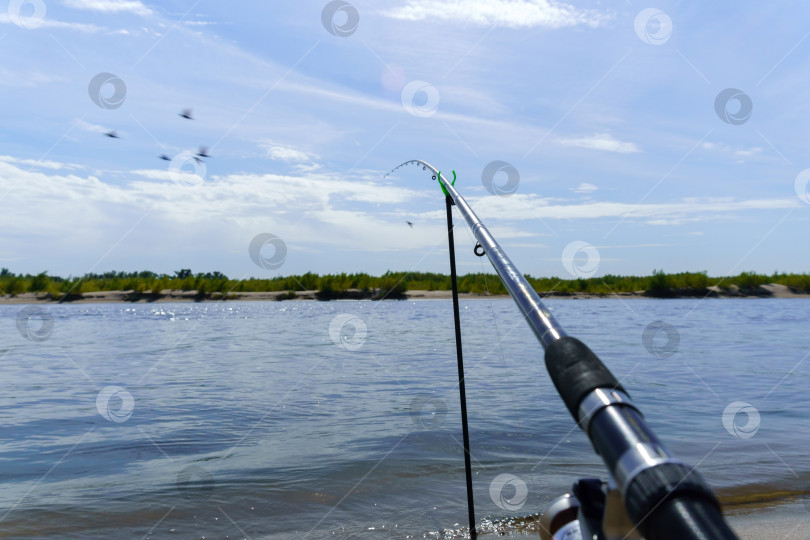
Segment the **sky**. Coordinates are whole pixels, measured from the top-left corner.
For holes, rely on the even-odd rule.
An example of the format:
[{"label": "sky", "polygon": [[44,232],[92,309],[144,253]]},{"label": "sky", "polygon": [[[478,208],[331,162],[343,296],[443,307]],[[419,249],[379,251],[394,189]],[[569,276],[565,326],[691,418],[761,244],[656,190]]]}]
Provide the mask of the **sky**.
[{"label": "sky", "polygon": [[[408,271],[449,272],[443,195],[429,173],[411,165],[385,175],[404,161],[421,159],[458,178],[456,186],[523,273],[564,278],[706,270],[711,275],[810,271],[806,233],[810,219],[810,102],[806,97],[810,74],[810,6],[804,3],[566,2],[551,0],[439,0],[252,2],[101,0],[14,0],[0,3],[0,265],[14,272],[65,276],[113,270],[222,272],[233,278],[316,273]],[[473,256],[474,239],[456,211],[459,272],[491,271],[485,259]],[[193,159],[204,145],[210,157]]]}]

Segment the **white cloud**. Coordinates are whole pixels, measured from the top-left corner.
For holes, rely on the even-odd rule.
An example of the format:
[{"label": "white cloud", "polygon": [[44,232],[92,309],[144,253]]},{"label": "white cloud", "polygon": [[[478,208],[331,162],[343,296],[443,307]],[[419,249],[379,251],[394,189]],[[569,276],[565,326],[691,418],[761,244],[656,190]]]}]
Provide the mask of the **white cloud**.
[{"label": "white cloud", "polygon": [[[81,119],[75,120],[75,127],[81,130],[93,133],[103,134],[107,133],[111,131],[110,129],[97,124],[93,124],[85,121]],[[119,131],[118,133],[124,133]]]},{"label": "white cloud", "polygon": [[[107,30],[104,28],[91,24],[67,22],[55,20],[48,18],[46,18],[37,24],[37,28],[49,28],[68,29],[75,30],[86,33],[96,33]],[[7,13],[0,13],[0,24],[15,24]]]},{"label": "white cloud", "polygon": [[[189,223],[217,219],[228,222],[263,218],[274,210],[280,214],[308,211],[326,216],[335,216],[341,213],[364,215],[362,208],[358,210],[357,204],[388,204],[395,206],[428,194],[375,180],[351,180],[332,174],[316,174],[297,176],[266,174],[237,174],[209,177],[197,186],[183,185],[169,169],[144,169],[133,171],[136,175],[147,180],[135,179],[124,185],[109,184],[93,177],[51,175],[23,170],[11,163],[14,158],[0,159],[0,193],[7,191],[0,217],[0,226],[23,226],[24,222],[32,220],[41,222],[40,216],[56,212],[47,223],[63,222],[54,216],[69,213],[75,214],[68,222],[84,215],[85,208],[92,213],[116,215],[111,203],[121,204],[136,210],[154,208],[154,212],[175,223]],[[39,211],[35,216],[28,211],[29,207],[21,203],[26,200],[36,200]],[[368,214],[366,226],[386,218]],[[343,209],[350,204],[352,209]]]},{"label": "white cloud", "polygon": [[634,143],[621,141],[608,134],[597,134],[589,137],[566,139],[561,139],[557,141],[560,145],[620,153],[636,153],[641,151]]},{"label": "white cloud", "polygon": [[322,166],[316,163],[309,163],[305,164],[301,163],[294,164],[294,169],[300,174],[313,173],[321,170]]},{"label": "white cloud", "polygon": [[738,148],[722,143],[705,142],[700,145],[704,150],[713,151],[719,154],[723,154],[735,157],[737,163],[741,163],[745,162],[746,158],[755,158],[761,156],[763,149],[760,147]]},{"label": "white cloud", "polygon": [[132,171],[132,173],[149,179],[156,180],[173,181],[176,177],[175,173],[167,169],[140,169]]},{"label": "white cloud", "polygon": [[577,187],[572,189],[575,193],[586,194],[591,193],[599,189],[595,185],[588,183],[584,182],[579,184]]},{"label": "white cloud", "polygon": [[[310,80],[305,83],[284,81],[278,85],[278,89],[299,95],[303,94],[363,108],[401,114],[407,114],[400,101],[384,99],[368,94],[359,93],[351,90],[326,88],[322,81]],[[524,134],[520,138],[530,137],[537,139],[541,138],[542,133],[537,131],[536,126],[516,123],[508,120],[494,119],[491,116],[505,110],[504,106],[484,94],[479,94],[483,101],[477,104],[464,101],[464,106],[473,107],[472,114],[466,114],[450,112],[444,112],[441,108],[430,118],[452,122],[462,122],[479,126],[483,129],[505,132],[519,132]],[[474,94],[466,91],[462,97],[466,99]],[[436,87],[443,96],[444,86]],[[485,112],[490,117],[476,116]],[[451,94],[456,90],[450,89]]]},{"label": "white cloud", "polygon": [[259,143],[264,150],[266,155],[272,159],[291,162],[301,162],[312,161],[315,156],[303,151],[288,146],[277,144],[270,140],[266,140]]},{"label": "white cloud", "polygon": [[149,15],[153,12],[140,1],[136,0],[64,0],[64,4],[68,7],[78,9],[97,11],[108,13],[129,12],[139,15]]},{"label": "white cloud", "polygon": [[[281,174],[234,174],[208,177],[197,186],[182,185],[167,169],[138,169],[128,182],[111,184],[89,174],[60,174],[20,168],[25,160],[1,157],[0,165],[0,226],[10,239],[7,258],[36,257],[32,247],[88,254],[116,246],[135,224],[134,234],[141,240],[126,240],[147,260],[159,253],[186,252],[204,239],[207,252],[231,253],[235,242],[246,242],[261,230],[275,232],[296,249],[315,249],[326,244],[336,249],[372,252],[392,252],[411,249],[432,249],[445,232],[444,210],[420,213],[404,210],[406,204],[433,199],[433,191],[408,188],[357,172],[352,179],[336,173]],[[705,221],[747,211],[793,208],[800,205],[797,199],[723,200],[694,200],[642,205],[614,202],[568,204],[530,194],[516,194],[508,198],[494,196],[470,198],[469,202],[500,239],[512,239],[511,247],[536,247],[534,238],[540,235],[517,223],[522,220],[625,218],[640,220],[663,226],[698,220]],[[403,224],[406,218],[419,224],[412,229]],[[59,163],[47,162],[46,168],[56,169]],[[36,212],[31,212],[31,201],[36,201]]]},{"label": "white cloud", "polygon": [[694,219],[690,220],[678,219],[654,219],[645,221],[646,224],[656,226],[670,226],[679,225],[687,221],[697,221]]},{"label": "white cloud", "polygon": [[384,15],[397,19],[415,21],[421,21],[427,19],[509,27],[537,27],[556,28],[582,25],[597,27],[606,23],[612,17],[594,10],[580,10],[569,4],[555,0],[409,0],[405,6],[384,12]]},{"label": "white cloud", "polygon": [[[295,175],[271,175],[241,174],[208,177],[200,185],[183,185],[164,169],[138,170],[136,179],[124,184],[105,183],[92,176],[44,174],[25,170],[0,160],[0,225],[9,239],[4,260],[19,258],[31,261],[43,253],[80,253],[92,258],[118,245],[116,257],[134,249],[143,260],[185,253],[205,240],[205,253],[232,254],[240,242],[248,243],[259,231],[275,232],[297,253],[329,244],[330,249],[381,252],[428,248],[434,246],[445,230],[444,219],[420,220],[418,229],[411,229],[404,222],[407,214],[395,209],[411,200],[430,197],[428,193],[408,189],[378,180],[350,179],[335,174]],[[379,212],[382,204],[390,204],[391,212]],[[36,200],[36,212],[31,212],[31,202]]]},{"label": "white cloud", "polygon": [[72,170],[85,168],[83,166],[79,165],[45,160],[23,159],[5,155],[0,155],[0,162],[13,163],[55,170]]},{"label": "white cloud", "polygon": [[[797,198],[771,199],[753,199],[740,201],[728,200],[698,199],[683,200],[669,203],[639,204],[619,202],[593,202],[582,204],[559,204],[532,194],[516,194],[509,197],[490,196],[478,198],[468,197],[468,201],[482,220],[503,220],[505,215],[510,220],[590,219],[608,218],[658,220],[654,224],[664,224],[664,220],[710,219],[717,215],[748,211],[798,208],[801,204]],[[441,212],[431,212],[424,215],[434,217],[439,216]]]}]

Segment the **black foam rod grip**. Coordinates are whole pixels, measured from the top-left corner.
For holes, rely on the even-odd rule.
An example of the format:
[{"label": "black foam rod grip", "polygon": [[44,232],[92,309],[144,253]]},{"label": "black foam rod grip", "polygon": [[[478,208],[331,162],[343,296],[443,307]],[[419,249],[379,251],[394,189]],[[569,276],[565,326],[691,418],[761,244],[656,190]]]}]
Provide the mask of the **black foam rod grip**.
[{"label": "black foam rod grip", "polygon": [[597,356],[583,343],[574,337],[566,336],[555,341],[545,350],[545,361],[547,369],[556,388],[574,419],[579,423],[578,409],[581,402],[590,392],[598,388],[615,389],[624,391],[619,382]]}]

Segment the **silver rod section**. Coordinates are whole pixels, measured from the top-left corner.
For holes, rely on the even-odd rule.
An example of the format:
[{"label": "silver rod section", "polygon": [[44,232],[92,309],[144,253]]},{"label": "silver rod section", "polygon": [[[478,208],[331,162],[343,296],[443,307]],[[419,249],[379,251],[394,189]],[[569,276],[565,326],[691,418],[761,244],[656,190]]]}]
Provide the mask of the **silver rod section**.
[{"label": "silver rod section", "polygon": [[438,180],[445,188],[469,226],[505,286],[544,348],[562,337],[567,335],[542,302],[537,294],[465,200],[446,179],[444,174],[440,175],[438,169],[422,161],[416,160],[429,169],[436,175]]},{"label": "silver rod section", "polygon": [[737,540],[736,536],[724,520],[716,497],[695,470],[679,461],[667,452],[648,427],[618,381],[592,351],[582,342],[566,335],[526,280],[464,199],[436,168],[420,160],[412,160],[399,166],[415,163],[432,172],[463,216],[507,289],[545,349],[545,363],[555,387],[577,423],[587,429],[587,435],[621,488],[628,515],[646,538],[665,540]]}]

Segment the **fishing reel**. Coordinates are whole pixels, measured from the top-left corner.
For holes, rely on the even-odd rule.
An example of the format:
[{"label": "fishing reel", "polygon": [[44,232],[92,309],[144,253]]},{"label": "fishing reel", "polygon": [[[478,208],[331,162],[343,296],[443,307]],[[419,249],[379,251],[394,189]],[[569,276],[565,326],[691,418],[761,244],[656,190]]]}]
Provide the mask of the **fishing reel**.
[{"label": "fishing reel", "polygon": [[566,494],[554,500],[543,514],[540,521],[540,540],[643,540],[626,513],[621,494],[612,481],[608,482],[593,478],[579,479],[572,488],[573,494]]}]

